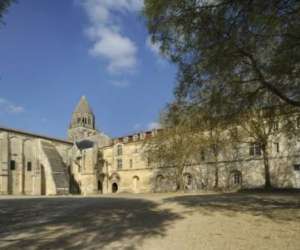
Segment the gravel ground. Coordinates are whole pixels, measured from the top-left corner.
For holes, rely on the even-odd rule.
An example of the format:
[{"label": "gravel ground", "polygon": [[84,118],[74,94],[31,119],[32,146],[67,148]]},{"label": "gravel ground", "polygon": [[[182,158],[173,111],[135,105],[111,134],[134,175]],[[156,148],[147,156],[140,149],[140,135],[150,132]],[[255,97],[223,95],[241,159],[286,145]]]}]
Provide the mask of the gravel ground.
[{"label": "gravel ground", "polygon": [[0,197],[0,249],[122,249],[130,250],[141,249],[153,250],[166,249],[204,249],[241,250],[245,249],[300,250],[300,193],[257,194],[253,193],[245,194],[182,194],[178,194],[160,194],[99,196],[89,197],[8,197],[4,196]]}]

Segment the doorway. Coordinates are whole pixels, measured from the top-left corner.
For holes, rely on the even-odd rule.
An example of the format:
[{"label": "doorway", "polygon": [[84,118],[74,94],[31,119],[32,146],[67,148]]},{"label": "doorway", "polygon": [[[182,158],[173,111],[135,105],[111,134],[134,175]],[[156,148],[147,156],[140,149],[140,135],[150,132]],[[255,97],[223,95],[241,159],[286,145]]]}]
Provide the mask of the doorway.
[{"label": "doorway", "polygon": [[138,191],[139,187],[138,188],[139,184],[138,186],[139,181],[139,177],[138,176],[134,176],[133,179],[133,191],[134,193],[138,193],[139,189]]},{"label": "doorway", "polygon": [[103,184],[99,179],[97,183],[97,188],[98,192],[102,194],[103,192]]},{"label": "doorway", "polygon": [[116,193],[118,191],[118,187],[117,183],[113,183],[112,186],[112,193]]},{"label": "doorway", "polygon": [[45,170],[43,165],[41,165],[41,195],[46,195],[46,181]]}]

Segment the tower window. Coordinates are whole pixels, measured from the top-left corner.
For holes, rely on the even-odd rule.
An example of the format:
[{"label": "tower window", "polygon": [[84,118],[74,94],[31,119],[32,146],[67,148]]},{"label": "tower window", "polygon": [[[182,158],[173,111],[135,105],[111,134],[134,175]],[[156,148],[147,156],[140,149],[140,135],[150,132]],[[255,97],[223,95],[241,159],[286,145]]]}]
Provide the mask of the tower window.
[{"label": "tower window", "polygon": [[15,160],[11,160],[10,163],[10,170],[15,170],[16,168],[16,164]]},{"label": "tower window", "polygon": [[81,119],[79,118],[77,118],[77,123],[80,123]]}]

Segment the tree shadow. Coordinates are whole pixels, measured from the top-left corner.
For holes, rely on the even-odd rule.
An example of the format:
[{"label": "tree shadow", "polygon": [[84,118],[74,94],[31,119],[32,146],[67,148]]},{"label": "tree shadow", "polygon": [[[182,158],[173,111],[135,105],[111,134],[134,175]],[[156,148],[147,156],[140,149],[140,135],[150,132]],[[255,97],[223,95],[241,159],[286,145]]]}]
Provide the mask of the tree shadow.
[{"label": "tree shadow", "polygon": [[159,209],[157,203],[148,200],[138,199],[100,197],[102,198],[45,198],[13,199],[1,200],[0,205],[0,249],[100,249],[106,248],[111,249],[136,249],[148,237],[164,236],[169,227],[174,221],[183,218],[167,209]]},{"label": "tree shadow", "polygon": [[173,197],[164,199],[164,202],[175,202],[187,208],[192,209],[191,212],[199,212],[203,214],[212,216],[218,213],[231,217],[240,215],[241,214],[249,214],[255,216],[261,216],[278,222],[287,221],[300,221],[300,197],[299,193],[277,193],[273,194],[267,193],[242,193],[228,193],[226,194],[215,194],[189,195]]}]

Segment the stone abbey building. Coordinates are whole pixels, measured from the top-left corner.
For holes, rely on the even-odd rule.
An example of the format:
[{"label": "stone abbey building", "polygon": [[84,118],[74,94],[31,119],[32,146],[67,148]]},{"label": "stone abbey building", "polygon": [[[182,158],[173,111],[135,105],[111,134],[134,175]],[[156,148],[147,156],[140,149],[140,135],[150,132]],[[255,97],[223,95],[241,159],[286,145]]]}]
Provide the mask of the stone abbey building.
[{"label": "stone abbey building", "polygon": [[[159,167],[144,157],[143,150],[145,139],[155,136],[156,130],[138,133],[118,138],[111,138],[96,129],[95,117],[85,97],[82,97],[72,116],[68,132],[68,141],[0,126],[0,194],[25,195],[44,195],[77,194],[87,195],[108,193],[125,192],[133,193],[170,191],[175,190],[176,186],[174,180],[175,170],[171,167]],[[220,167],[219,184],[223,188],[260,187],[264,184],[263,163],[260,151],[252,145],[243,145],[240,150],[240,159],[231,160],[225,159],[219,163]],[[272,183],[274,186],[300,188],[300,138],[294,138],[292,147],[288,146],[292,143],[285,138],[279,138],[277,142],[272,146],[270,159]],[[207,158],[202,157],[202,161],[195,165],[185,167],[184,174],[185,188],[192,191],[208,188],[210,178],[214,178],[212,164]]]}]

